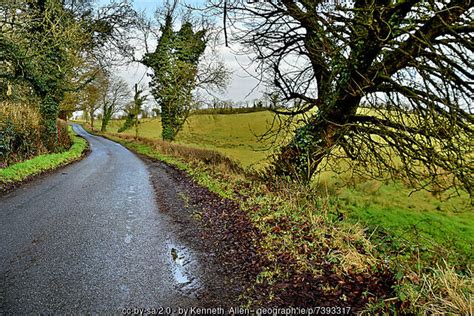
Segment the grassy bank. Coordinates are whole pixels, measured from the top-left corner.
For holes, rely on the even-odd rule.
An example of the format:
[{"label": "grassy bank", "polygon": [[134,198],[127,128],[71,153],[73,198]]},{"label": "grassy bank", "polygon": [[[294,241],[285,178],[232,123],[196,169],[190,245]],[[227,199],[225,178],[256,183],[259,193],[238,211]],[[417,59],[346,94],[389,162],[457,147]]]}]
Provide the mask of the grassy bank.
[{"label": "grassy bank", "polygon": [[267,260],[253,287],[248,289],[245,296],[249,305],[268,304],[298,304],[302,302],[338,301],[347,304],[363,304],[365,309],[372,312],[441,313],[468,314],[472,309],[472,277],[470,269],[472,262],[472,215],[465,199],[436,202],[428,193],[420,192],[413,195],[414,199],[407,198],[410,190],[397,183],[388,184],[361,182],[343,187],[318,184],[306,187],[279,181],[265,182],[239,168],[234,161],[221,156],[216,152],[145,138],[135,139],[131,136],[108,133],[108,137],[137,152],[166,162],[188,172],[197,182],[223,197],[236,200],[262,234],[259,242],[261,251]]},{"label": "grassy bank", "polygon": [[29,178],[72,162],[80,158],[88,146],[86,140],[78,136],[73,132],[71,127],[69,127],[69,131],[72,141],[71,147],[66,151],[58,153],[48,154],[43,154],[22,162],[14,164],[0,170],[0,189],[12,186]]}]

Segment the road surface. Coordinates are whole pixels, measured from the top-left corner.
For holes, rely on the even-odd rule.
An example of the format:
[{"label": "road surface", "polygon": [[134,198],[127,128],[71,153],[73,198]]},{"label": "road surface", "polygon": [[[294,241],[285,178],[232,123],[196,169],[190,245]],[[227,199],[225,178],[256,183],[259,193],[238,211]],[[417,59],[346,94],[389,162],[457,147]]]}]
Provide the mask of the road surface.
[{"label": "road surface", "polygon": [[0,314],[7,313],[21,314],[34,312],[49,313],[81,312],[98,313],[120,313],[123,308],[148,308],[197,306],[201,304],[199,300],[199,268],[197,262],[185,257],[192,256],[192,251],[179,245],[168,218],[159,209],[155,201],[154,193],[145,164],[132,153],[117,143],[87,133],[79,125],[74,125],[74,130],[88,140],[92,151],[88,157],[41,179],[32,182],[0,198]]}]

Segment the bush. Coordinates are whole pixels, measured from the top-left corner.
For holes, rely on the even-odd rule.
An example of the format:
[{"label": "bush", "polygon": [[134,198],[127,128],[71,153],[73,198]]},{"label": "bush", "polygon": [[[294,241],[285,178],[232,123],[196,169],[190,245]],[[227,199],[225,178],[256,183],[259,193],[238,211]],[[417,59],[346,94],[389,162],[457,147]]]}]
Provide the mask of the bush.
[{"label": "bush", "polygon": [[81,157],[88,146],[87,142],[84,138],[74,135],[72,128],[69,128],[69,133],[71,137],[71,145],[68,150],[58,153],[50,153],[39,155],[35,157],[0,169],[0,192],[4,192],[15,186],[19,183],[44,172],[49,171],[77,160]]},{"label": "bush", "polygon": [[13,162],[18,162],[32,157],[47,151],[42,144],[40,132],[41,125],[40,124],[41,120],[39,112],[33,107],[22,103],[18,103],[0,102],[0,165],[3,167]]},{"label": "bush", "polygon": [[[47,152],[47,150],[41,138],[41,116],[38,110],[35,106],[30,104],[9,102],[4,101],[0,103],[0,167],[5,167],[12,163],[19,162]],[[58,120],[57,124],[58,138],[58,145],[55,151],[62,151],[70,148],[71,144],[71,139],[68,132],[68,127],[66,122],[62,120]]]},{"label": "bush", "polygon": [[66,121],[58,119],[57,123],[58,137],[58,151],[65,150],[69,149],[71,147],[72,143],[71,139],[70,134],[68,131],[68,126]]}]

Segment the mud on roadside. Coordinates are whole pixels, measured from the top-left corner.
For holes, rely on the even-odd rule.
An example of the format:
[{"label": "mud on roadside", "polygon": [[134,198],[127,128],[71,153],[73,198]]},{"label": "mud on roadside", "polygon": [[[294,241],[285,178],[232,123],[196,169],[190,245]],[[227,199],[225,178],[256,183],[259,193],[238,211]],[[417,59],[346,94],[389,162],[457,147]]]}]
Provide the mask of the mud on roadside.
[{"label": "mud on roadside", "polygon": [[[319,277],[293,270],[293,260],[289,254],[282,253],[277,256],[278,265],[286,270],[287,279],[279,281],[275,284],[255,284],[258,274],[271,264],[265,255],[265,250],[259,246],[261,236],[248,217],[240,208],[238,202],[223,198],[199,185],[185,172],[161,162],[139,155],[148,165],[159,208],[163,212],[167,212],[179,229],[178,239],[198,252],[197,257],[203,268],[202,274],[204,278],[203,283],[207,285],[203,301],[210,302],[211,306],[228,307],[250,303],[242,300],[242,294],[249,294],[253,303],[261,304],[261,307],[280,307],[297,306],[301,307],[324,306],[341,306],[350,307],[350,314],[361,312],[369,302],[392,295],[393,277],[388,270],[372,274],[350,274],[343,276],[334,274],[331,264],[317,262],[323,272]],[[335,284],[338,289],[330,292],[324,291],[324,285]],[[340,296],[345,297],[342,302]],[[270,302],[268,297],[273,297]]]},{"label": "mud on roadside", "polygon": [[[178,229],[176,233],[180,242],[190,249],[199,262],[201,283],[205,285],[199,296],[200,300],[210,307],[235,307],[244,303],[239,300],[240,295],[253,283],[260,270],[262,259],[258,254],[257,247],[258,234],[248,218],[236,202],[222,198],[195,183],[185,172],[161,162],[139,155],[149,168],[151,180],[156,194],[156,200],[160,211],[168,214]],[[178,258],[178,250],[173,250],[173,257]]]}]

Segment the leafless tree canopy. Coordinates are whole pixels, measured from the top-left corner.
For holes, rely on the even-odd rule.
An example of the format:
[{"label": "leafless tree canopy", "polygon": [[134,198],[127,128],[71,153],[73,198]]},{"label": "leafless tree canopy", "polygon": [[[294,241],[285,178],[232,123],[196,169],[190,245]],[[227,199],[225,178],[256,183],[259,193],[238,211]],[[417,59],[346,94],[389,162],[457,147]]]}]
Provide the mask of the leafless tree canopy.
[{"label": "leafless tree canopy", "polygon": [[273,109],[278,113],[294,118],[306,117],[303,124],[295,130],[293,140],[281,150],[275,165],[277,173],[308,181],[329,156],[350,158],[354,163],[350,168],[381,178],[402,176],[418,186],[439,190],[461,186],[472,195],[473,175],[473,107],[473,9],[471,0],[421,1],[417,0],[395,1],[343,1],[289,0],[254,2],[229,0],[212,2],[210,7],[220,9],[224,17],[226,36],[230,45],[240,44],[244,53],[252,54],[262,74],[263,81],[274,88],[283,102],[281,107]]}]

